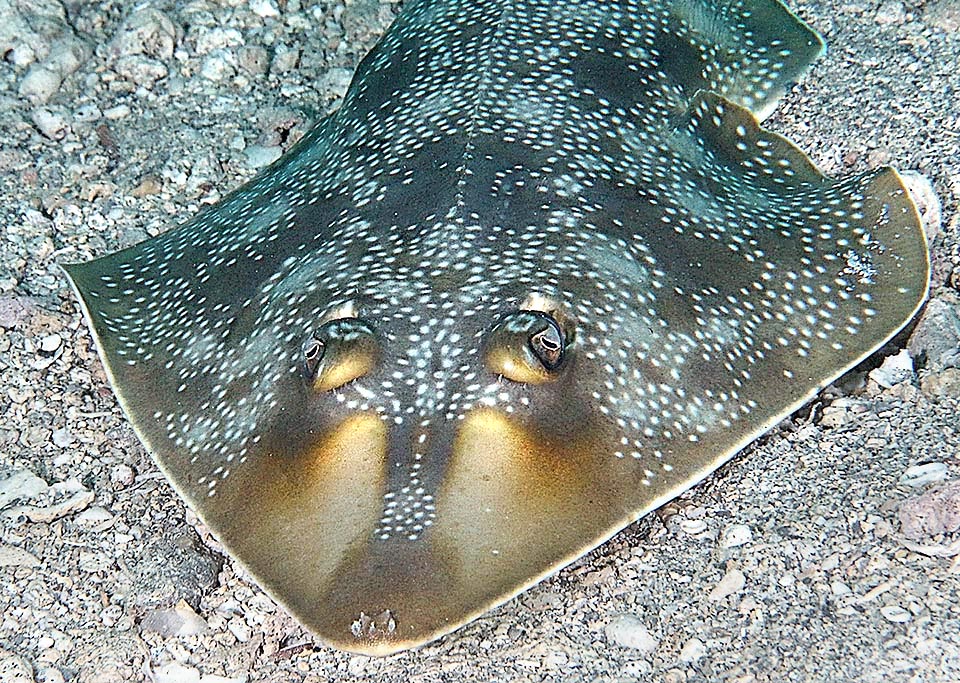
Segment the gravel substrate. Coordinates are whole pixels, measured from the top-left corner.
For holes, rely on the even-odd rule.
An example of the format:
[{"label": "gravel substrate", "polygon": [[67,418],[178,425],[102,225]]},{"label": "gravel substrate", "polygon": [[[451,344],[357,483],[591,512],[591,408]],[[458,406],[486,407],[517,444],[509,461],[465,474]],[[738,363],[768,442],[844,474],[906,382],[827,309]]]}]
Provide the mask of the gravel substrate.
[{"label": "gravel substrate", "polygon": [[2,683],[157,681],[161,683],[376,681],[737,681],[960,681],[960,233],[960,8],[954,0],[793,2],[791,6],[827,40],[828,52],[765,124],[795,140],[828,175],[850,174],[890,163],[907,172],[924,206],[934,265],[932,300],[921,323],[693,490],[525,594],[420,651],[377,660],[335,652],[318,643],[253,584],[176,497],[122,417],[59,264],[86,260],[155,235],[216,201],[282,153],[339,100],[355,66],[400,8],[378,0],[201,0],[149,3],[0,0],[0,159],[3,229],[0,258],[0,675]]}]

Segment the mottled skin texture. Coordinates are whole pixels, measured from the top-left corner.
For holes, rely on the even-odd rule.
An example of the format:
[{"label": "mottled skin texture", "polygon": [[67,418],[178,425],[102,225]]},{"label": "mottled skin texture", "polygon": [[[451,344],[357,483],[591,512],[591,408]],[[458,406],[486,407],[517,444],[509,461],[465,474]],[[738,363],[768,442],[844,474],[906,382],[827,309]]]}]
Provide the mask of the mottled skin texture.
[{"label": "mottled skin texture", "polygon": [[799,150],[756,123],[822,48],[819,38],[775,1],[701,2],[690,0],[410,0],[392,28],[360,66],[343,105],[282,159],[202,216],[153,240],[67,271],[83,303],[113,385],[136,430],[179,491],[263,586],[323,639],[343,649],[380,655],[417,645],[452,630],[591,549],[631,521],[692,485],[879,346],[910,319],[927,293],[927,251],[914,208],[891,169],[837,181],[823,177]]}]

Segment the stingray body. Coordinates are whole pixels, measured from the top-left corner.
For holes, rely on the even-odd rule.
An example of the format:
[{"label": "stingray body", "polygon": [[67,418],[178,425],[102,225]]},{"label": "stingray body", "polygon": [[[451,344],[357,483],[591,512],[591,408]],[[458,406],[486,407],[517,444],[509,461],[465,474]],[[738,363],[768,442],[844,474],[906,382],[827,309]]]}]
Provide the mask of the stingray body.
[{"label": "stingray body", "polygon": [[911,318],[927,293],[927,250],[914,208],[892,169],[840,180],[827,179],[791,144],[756,123],[823,48],[818,37],[779,3],[768,0],[412,0],[360,66],[342,105],[268,170],[195,219],[154,239],[89,263],[68,267],[117,395],[138,434],[182,495],[264,588],[325,641],[347,650],[381,655],[421,644],[456,628],[563,566],[699,480],[882,344]]}]

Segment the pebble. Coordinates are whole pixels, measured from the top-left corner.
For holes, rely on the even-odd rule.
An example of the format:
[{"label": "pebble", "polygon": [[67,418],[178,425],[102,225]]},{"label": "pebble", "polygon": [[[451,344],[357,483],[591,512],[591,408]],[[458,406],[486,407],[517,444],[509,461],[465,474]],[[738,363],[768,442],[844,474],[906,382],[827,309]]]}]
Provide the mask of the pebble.
[{"label": "pebble", "polygon": [[[36,306],[32,299],[24,296],[4,295],[0,297],[0,327],[9,329],[17,327],[22,321],[30,316],[34,311]],[[25,216],[28,212],[32,217],[32,211],[26,211]],[[42,213],[38,218],[43,219]]]},{"label": "pebble", "polygon": [[99,530],[103,530],[111,525],[115,518],[108,510],[100,506],[91,506],[78,514],[75,519],[78,524],[85,527],[95,527]]},{"label": "pebble", "polygon": [[125,488],[133,484],[135,480],[135,473],[132,467],[124,463],[120,463],[113,466],[110,471],[110,481],[114,488],[118,490]]},{"label": "pebble", "polygon": [[176,662],[172,662],[152,669],[152,679],[154,683],[200,683],[201,679],[200,672],[196,669]]},{"label": "pebble", "polygon": [[18,90],[19,96],[35,104],[43,104],[49,101],[59,89],[63,80],[61,75],[43,64],[33,64],[20,83]]},{"label": "pebble", "polygon": [[65,677],[61,671],[54,667],[47,667],[39,670],[37,677],[37,683],[64,683]]},{"label": "pebble", "polygon": [[905,348],[895,355],[886,357],[880,367],[876,368],[869,373],[869,378],[886,390],[898,384],[911,380],[914,375],[913,359]]},{"label": "pebble", "polygon": [[956,368],[948,368],[936,373],[925,376],[921,381],[921,389],[926,396],[933,398],[955,398],[960,397],[960,369]]},{"label": "pebble", "polygon": [[849,424],[854,421],[868,409],[861,400],[844,397],[840,397],[824,407],[819,423],[824,428],[836,428]]},{"label": "pebble", "polygon": [[905,537],[915,541],[945,533],[951,533],[960,529],[960,480],[955,480],[938,489],[914,496],[903,501],[898,512],[902,532]]},{"label": "pebble", "polygon": [[43,104],[50,100],[59,90],[64,79],[78,69],[91,54],[86,44],[71,35],[56,41],[43,61],[33,64],[21,81],[18,90],[19,95],[34,104]]},{"label": "pebble", "polygon": [[639,659],[627,662],[618,670],[618,675],[612,678],[616,681],[630,681],[647,680],[652,671],[652,666],[650,662],[645,659]]},{"label": "pebble", "polygon": [[179,37],[177,27],[163,12],[150,6],[140,6],[126,18],[112,39],[110,45],[110,53],[117,57],[126,57],[136,55],[144,55],[161,60],[168,60],[172,58]]},{"label": "pebble", "polygon": [[912,466],[903,472],[899,480],[901,484],[912,487],[919,487],[944,480],[948,475],[948,469],[946,464],[942,462],[935,462]]},{"label": "pebble", "polygon": [[280,16],[279,9],[273,0],[250,0],[249,5],[251,10],[256,14],[262,18],[275,18]]},{"label": "pebble", "polygon": [[131,111],[130,106],[123,104],[105,109],[102,116],[109,120],[119,120],[125,118],[130,115]]},{"label": "pebble", "polygon": [[130,193],[133,196],[139,198],[156,195],[160,193],[162,189],[162,185],[157,177],[152,175],[147,175],[140,182]]},{"label": "pebble", "polygon": [[6,650],[0,650],[0,680],[4,683],[34,683],[32,668],[28,661],[22,656]]},{"label": "pebble", "polygon": [[687,677],[684,671],[680,669],[672,669],[665,672],[663,679],[663,683],[686,683]]},{"label": "pebble", "polygon": [[351,70],[344,68],[331,68],[323,77],[323,89],[342,96],[347,91],[353,75]]},{"label": "pebble", "polygon": [[271,74],[281,74],[295,69],[300,59],[300,50],[296,47],[292,47],[282,44],[280,44],[275,47],[273,58],[270,67]]},{"label": "pebble", "polygon": [[94,574],[107,571],[113,566],[113,559],[105,553],[81,550],[78,555],[78,566],[81,572],[90,573]]},{"label": "pebble", "polygon": [[196,53],[203,55],[226,48],[242,45],[244,43],[243,36],[237,29],[229,28],[215,28],[204,32],[198,36],[196,44]]},{"label": "pebble", "polygon": [[61,448],[67,448],[74,442],[74,438],[68,427],[54,429],[51,434],[51,439],[54,444],[55,445]]},{"label": "pebble", "polygon": [[158,80],[169,75],[166,63],[171,59],[179,36],[177,28],[165,14],[155,8],[147,6],[136,10],[128,16],[111,41],[109,50],[113,60],[112,66],[117,73],[136,84],[149,89]]},{"label": "pebble", "polygon": [[31,115],[31,119],[41,134],[52,140],[60,140],[64,138],[69,130],[69,125],[66,119],[60,114],[45,108],[38,108],[33,111]]},{"label": "pebble", "polygon": [[[40,561],[36,556],[29,552],[15,546],[7,545],[0,545],[0,567],[26,567],[31,568],[39,565]],[[1,676],[0,680],[3,680]]]},{"label": "pebble", "polygon": [[893,623],[907,623],[913,618],[909,611],[898,605],[886,605],[880,609],[880,613],[884,618]]},{"label": "pebble", "polygon": [[852,590],[849,585],[841,581],[835,581],[830,584],[832,595],[838,596],[842,596],[851,594]]},{"label": "pebble", "polygon": [[77,71],[91,54],[89,46],[82,40],[73,36],[60,39],[54,43],[45,61],[49,68],[53,68],[65,77]]},{"label": "pebble", "polygon": [[250,640],[253,632],[242,617],[234,617],[228,622],[227,626],[228,630],[234,635],[239,642],[244,643]]},{"label": "pebble", "polygon": [[167,67],[160,62],[139,56],[118,59],[114,66],[116,72],[132,83],[145,89],[150,90],[156,82],[166,77],[169,73]]},{"label": "pebble", "polygon": [[15,502],[33,500],[48,490],[49,486],[45,481],[27,470],[18,470],[6,478],[0,481],[0,510]]},{"label": "pebble", "polygon": [[281,146],[265,146],[253,144],[247,147],[244,151],[247,166],[252,169],[258,169],[266,166],[272,163],[282,156],[283,151]]},{"label": "pebble", "polygon": [[715,602],[722,600],[727,597],[734,595],[742,591],[745,585],[745,575],[738,569],[730,569],[726,573],[708,595],[708,599]]},{"label": "pebble", "polygon": [[726,527],[723,531],[720,538],[719,544],[721,548],[729,548],[741,546],[752,541],[752,534],[751,530],[748,526],[741,524],[733,524]]},{"label": "pebble", "polygon": [[215,610],[218,614],[226,616],[235,616],[243,613],[243,607],[235,600],[231,598],[228,598],[218,605]]},{"label": "pebble", "polygon": [[267,50],[259,46],[244,46],[238,49],[237,56],[237,63],[241,68],[254,75],[261,75],[266,73],[270,62]]},{"label": "pebble", "polygon": [[209,627],[206,621],[195,612],[185,600],[181,600],[172,608],[158,609],[147,612],[140,624],[142,630],[159,634],[163,637],[186,636],[198,635],[209,631]]},{"label": "pebble", "polygon": [[914,358],[924,358],[924,366],[928,372],[935,373],[951,367],[960,367],[960,307],[960,303],[948,301],[942,298],[934,298],[927,303],[923,313],[908,341],[907,348]]},{"label": "pebble", "polygon": [[73,113],[73,117],[75,121],[83,123],[91,123],[99,120],[103,115],[103,113],[97,105],[92,103],[88,103],[78,107]]},{"label": "pebble", "polygon": [[882,166],[890,165],[891,159],[891,153],[889,149],[883,148],[870,150],[867,155],[867,164],[870,169],[876,169]]},{"label": "pebble", "polygon": [[885,25],[898,25],[903,24],[906,20],[906,10],[904,4],[899,0],[885,0],[876,11],[875,20],[878,24]]},{"label": "pebble", "polygon": [[235,63],[236,59],[230,51],[221,49],[217,49],[209,53],[203,61],[200,70],[200,75],[209,80],[215,82],[223,81],[233,77],[236,73]]},{"label": "pebble", "polygon": [[12,508],[4,514],[12,517],[23,516],[35,523],[48,523],[84,509],[94,500],[94,492],[83,489],[74,493],[64,501],[58,504],[44,506],[24,505]]},{"label": "pebble", "polygon": [[51,353],[57,350],[62,345],[62,338],[57,334],[51,334],[41,338],[39,345],[40,350],[47,353]]},{"label": "pebble", "polygon": [[543,656],[543,666],[549,669],[559,669],[565,667],[569,661],[568,655],[564,652],[560,651],[552,651]]},{"label": "pebble", "polygon": [[701,534],[708,530],[708,525],[703,519],[693,519],[685,518],[680,521],[679,528],[685,533],[694,536]]},{"label": "pebble", "polygon": [[706,647],[700,639],[693,637],[686,642],[681,649],[679,656],[680,661],[687,663],[692,663],[702,658],[706,651]]},{"label": "pebble", "polygon": [[605,627],[604,631],[608,642],[633,649],[645,654],[649,654],[655,651],[659,645],[659,641],[646,627],[640,618],[631,614],[621,614],[612,618]]},{"label": "pebble", "polygon": [[902,171],[900,175],[914,202],[922,219],[923,228],[929,243],[933,243],[939,236],[942,225],[942,205],[930,179],[926,176],[916,171]]}]

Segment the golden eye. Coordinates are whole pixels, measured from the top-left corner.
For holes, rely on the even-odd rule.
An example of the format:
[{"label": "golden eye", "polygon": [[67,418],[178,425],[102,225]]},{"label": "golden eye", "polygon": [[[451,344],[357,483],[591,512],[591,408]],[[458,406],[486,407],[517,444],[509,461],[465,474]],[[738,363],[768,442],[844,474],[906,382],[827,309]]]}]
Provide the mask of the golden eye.
[{"label": "golden eye", "polygon": [[375,367],[379,357],[379,345],[373,327],[367,322],[358,318],[340,318],[323,323],[304,343],[302,350],[302,374],[317,392],[335,389],[368,373]]},{"label": "golden eye", "polygon": [[565,363],[571,334],[563,329],[557,319],[549,313],[535,310],[520,310],[504,317],[492,330],[485,351],[485,363],[491,371],[513,381],[524,383],[541,383],[555,379]]}]

